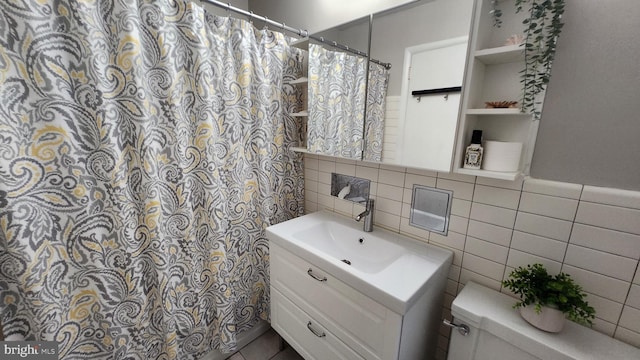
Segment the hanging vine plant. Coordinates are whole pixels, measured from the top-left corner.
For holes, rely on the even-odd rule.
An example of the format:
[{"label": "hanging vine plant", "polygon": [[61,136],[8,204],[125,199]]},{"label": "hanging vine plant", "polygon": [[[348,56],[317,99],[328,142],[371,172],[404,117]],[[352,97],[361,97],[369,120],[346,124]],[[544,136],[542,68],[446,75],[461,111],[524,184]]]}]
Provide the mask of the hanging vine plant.
[{"label": "hanging vine plant", "polygon": [[[537,120],[540,116],[540,108],[535,106],[541,102],[536,100],[538,95],[544,90],[550,79],[552,63],[555,57],[557,41],[563,26],[562,18],[565,8],[565,0],[515,0],[516,13],[525,12],[529,15],[523,20],[524,30],[524,69],[520,71],[522,88],[522,111],[534,114]],[[492,0],[492,13],[494,26],[500,27],[502,23],[501,19],[502,13],[497,0]]]}]

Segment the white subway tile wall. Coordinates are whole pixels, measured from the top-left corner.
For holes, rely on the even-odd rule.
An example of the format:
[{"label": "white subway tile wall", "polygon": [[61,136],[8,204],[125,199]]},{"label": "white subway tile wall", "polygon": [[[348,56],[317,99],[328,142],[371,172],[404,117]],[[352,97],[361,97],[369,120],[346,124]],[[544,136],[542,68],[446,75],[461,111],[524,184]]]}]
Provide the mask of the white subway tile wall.
[{"label": "white subway tile wall", "polygon": [[[454,257],[444,298],[443,317],[450,318],[450,304],[466,282],[471,280],[507,293],[500,284],[515,267],[537,262],[545,264],[551,273],[567,272],[580,284],[588,295],[587,301],[597,310],[593,329],[640,348],[640,192],[594,187],[535,179],[511,182],[362,162],[305,154],[305,211],[309,213],[324,209],[350,216],[356,216],[365,207],[329,196],[331,171],[371,179],[371,196],[377,203],[374,219],[375,225],[454,251]],[[409,225],[409,212],[413,184],[435,187],[453,191],[451,224],[447,236],[429,232]],[[439,336],[438,358],[446,358],[449,331],[446,327],[442,327]]]},{"label": "white subway tile wall", "polygon": [[385,124],[383,138],[383,146],[382,159],[387,162],[393,162],[396,155],[396,146],[398,137],[399,127],[400,97],[401,96],[387,96],[386,101]]}]

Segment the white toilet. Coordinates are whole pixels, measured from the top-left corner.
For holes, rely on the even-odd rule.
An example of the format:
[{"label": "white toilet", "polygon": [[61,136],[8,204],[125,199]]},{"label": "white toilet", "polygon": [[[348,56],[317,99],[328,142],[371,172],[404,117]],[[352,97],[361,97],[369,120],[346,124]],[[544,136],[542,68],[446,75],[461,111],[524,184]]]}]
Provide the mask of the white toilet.
[{"label": "white toilet", "polygon": [[599,360],[626,359],[640,359],[640,349],[621,342],[584,326],[568,321],[561,333],[553,334],[538,330],[526,322],[512,306],[517,301],[509,296],[475,283],[468,282],[452,304],[452,314],[454,318],[448,356],[448,360],[531,360],[535,359],[554,360],[574,359],[579,360],[590,359]]}]

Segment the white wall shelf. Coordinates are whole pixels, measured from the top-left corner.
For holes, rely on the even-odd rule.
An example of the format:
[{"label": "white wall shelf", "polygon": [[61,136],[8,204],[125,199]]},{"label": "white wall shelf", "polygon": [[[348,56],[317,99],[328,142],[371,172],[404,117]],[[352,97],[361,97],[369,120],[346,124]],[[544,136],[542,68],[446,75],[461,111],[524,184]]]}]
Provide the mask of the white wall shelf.
[{"label": "white wall shelf", "polygon": [[501,47],[478,50],[475,53],[475,58],[479,61],[487,65],[500,64],[523,61],[524,57],[524,48],[520,45],[510,45]]},{"label": "white wall shelf", "polygon": [[[500,29],[494,26],[491,14],[491,0],[477,0],[471,35],[470,54],[467,63],[462,106],[453,171],[462,174],[514,181],[528,174],[537,135],[538,123],[530,112],[523,113],[520,108],[483,108],[486,101],[520,101],[522,97],[521,71],[524,67],[524,49],[522,45],[501,45],[513,34],[522,33],[524,14],[516,13],[515,4],[506,1],[501,3],[503,15],[503,25]],[[482,130],[483,140],[522,143],[522,154],[516,172],[503,172],[463,169],[463,163],[466,148],[469,144],[474,130]],[[539,104],[536,110],[540,111],[543,105]],[[489,154],[485,150],[485,158]]]},{"label": "white wall shelf", "polygon": [[300,77],[300,78],[287,82],[292,85],[297,85],[308,84],[308,77]]},{"label": "white wall shelf", "polygon": [[298,118],[299,146],[291,149],[296,152],[303,153],[309,152],[306,150],[307,144],[307,120],[309,116],[308,107],[308,85],[309,81],[308,77],[309,37],[294,40],[289,44],[293,47],[302,50],[299,55],[298,59],[301,61],[302,71],[299,78],[289,81],[288,84],[294,87],[294,91],[301,95],[300,98],[300,102],[295,110],[298,110],[288,115]]},{"label": "white wall shelf", "polygon": [[500,172],[484,170],[474,170],[470,169],[460,168],[456,172],[460,174],[483,177],[487,177],[502,180],[514,181],[520,179],[523,175],[519,172]]},{"label": "white wall shelf", "polygon": [[511,115],[511,116],[515,115],[519,115],[524,117],[532,115],[527,113],[523,113],[520,108],[472,108],[465,111],[467,115]]}]

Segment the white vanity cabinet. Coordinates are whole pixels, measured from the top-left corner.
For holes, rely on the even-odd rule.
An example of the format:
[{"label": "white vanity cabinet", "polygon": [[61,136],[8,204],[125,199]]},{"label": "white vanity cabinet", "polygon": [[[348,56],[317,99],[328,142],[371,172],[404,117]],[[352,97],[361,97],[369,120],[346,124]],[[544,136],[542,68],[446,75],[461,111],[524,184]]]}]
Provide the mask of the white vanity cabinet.
[{"label": "white vanity cabinet", "polygon": [[[442,291],[426,292],[403,314],[399,314],[349,286],[321,268],[311,263],[275,244],[271,243],[270,249],[271,267],[271,326],[299,353],[307,360],[346,359],[431,359],[435,350],[438,336],[433,317],[440,319]],[[435,289],[440,286],[435,282]]]},{"label": "white vanity cabinet", "polygon": [[306,359],[396,359],[399,346],[402,317],[338,280],[327,272],[278,246],[273,244],[270,248],[271,268],[271,326]]}]

